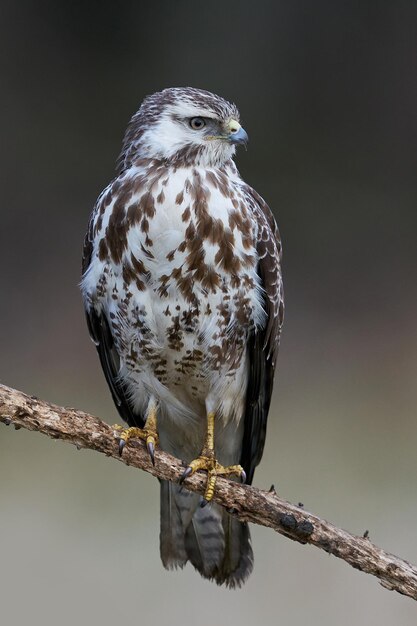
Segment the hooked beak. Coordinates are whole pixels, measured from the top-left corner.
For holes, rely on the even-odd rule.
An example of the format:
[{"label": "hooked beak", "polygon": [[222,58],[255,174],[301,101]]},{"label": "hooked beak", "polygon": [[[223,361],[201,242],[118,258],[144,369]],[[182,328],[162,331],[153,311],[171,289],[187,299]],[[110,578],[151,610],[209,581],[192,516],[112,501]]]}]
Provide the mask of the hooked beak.
[{"label": "hooked beak", "polygon": [[242,144],[246,146],[249,139],[246,132],[237,121],[232,119],[229,123],[228,126],[229,133],[227,138],[230,143],[235,144]]}]

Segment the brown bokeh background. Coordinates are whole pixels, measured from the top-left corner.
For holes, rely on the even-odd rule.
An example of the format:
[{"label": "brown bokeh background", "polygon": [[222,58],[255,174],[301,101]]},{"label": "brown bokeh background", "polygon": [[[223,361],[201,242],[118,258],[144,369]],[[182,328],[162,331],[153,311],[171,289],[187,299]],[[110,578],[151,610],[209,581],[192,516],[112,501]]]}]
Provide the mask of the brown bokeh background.
[{"label": "brown bokeh background", "polygon": [[[410,1],[252,1],[38,2],[5,0],[0,8],[1,118],[1,342],[0,381],[42,398],[91,411],[113,423],[117,417],[84,322],[78,287],[82,242],[90,210],[99,192],[111,178],[126,123],[145,95],[168,86],[192,85],[212,90],[238,103],[251,142],[237,157],[242,174],[271,204],[283,235],[286,318],[266,450],[254,484],[266,488],[273,482],[281,495],[356,533],[369,529],[372,541],[417,563],[417,391],[417,244],[416,119],[417,103],[417,3]],[[256,561],[254,573],[242,591],[229,592],[201,580],[190,567],[176,574],[163,571],[158,554],[158,485],[153,478],[97,455],[28,433],[0,427],[0,612],[7,625],[140,624],[270,624],[330,626],[416,624],[416,604],[380,587],[376,580],[313,548],[299,546],[263,528],[252,529]]]}]

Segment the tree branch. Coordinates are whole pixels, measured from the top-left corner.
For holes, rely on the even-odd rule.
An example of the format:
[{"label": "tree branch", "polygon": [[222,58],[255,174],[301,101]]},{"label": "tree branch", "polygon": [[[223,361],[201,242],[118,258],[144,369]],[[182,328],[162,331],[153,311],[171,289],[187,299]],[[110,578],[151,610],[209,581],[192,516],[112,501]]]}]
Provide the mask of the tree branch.
[{"label": "tree branch", "polygon": [[[355,568],[378,577],[383,586],[417,600],[417,568],[406,561],[384,551],[372,544],[368,538],[355,536],[306,511],[279,498],[274,490],[264,491],[219,477],[216,486],[214,499],[239,519],[272,528],[287,537],[304,544],[311,544],[345,561]],[[72,408],[60,407],[0,384],[0,421],[7,425],[14,424],[16,429],[23,428],[42,433],[52,438],[67,441],[81,448],[92,449],[127,464],[146,471],[159,478],[177,482],[184,469],[181,462],[168,454],[157,450],[155,454],[155,467],[151,464],[145,445],[140,441],[130,441],[124,450],[122,458],[118,452],[118,442],[111,426],[96,417]],[[204,494],[206,476],[199,472],[186,480],[184,484],[191,491]]]}]

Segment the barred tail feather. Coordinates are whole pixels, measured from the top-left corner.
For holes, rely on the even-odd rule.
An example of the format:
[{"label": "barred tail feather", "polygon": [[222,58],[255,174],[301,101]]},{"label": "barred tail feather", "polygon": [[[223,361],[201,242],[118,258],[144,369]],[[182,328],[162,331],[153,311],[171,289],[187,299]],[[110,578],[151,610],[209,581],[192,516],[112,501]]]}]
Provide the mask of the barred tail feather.
[{"label": "barred tail feather", "polygon": [[253,568],[253,556],[248,525],[232,518],[226,511],[216,504],[211,504],[203,508],[199,507],[200,497],[166,481],[161,481],[161,519],[160,548],[163,565],[168,569],[185,566],[188,559],[204,578],[213,580],[220,585],[224,584],[231,588],[240,587],[250,574]]},{"label": "barred tail feather", "polygon": [[167,481],[161,481],[160,488],[160,500],[161,504],[160,511],[160,552],[163,565],[167,569],[183,568],[188,559],[185,549],[184,540],[184,536],[180,514],[176,500],[173,485]]},{"label": "barred tail feather", "polygon": [[222,567],[216,577],[216,582],[220,585],[225,584],[230,588],[240,588],[250,575],[253,569],[253,564],[254,560],[251,542],[249,527],[246,522],[241,522],[233,518],[225,511],[223,517],[223,522],[225,530],[225,552]]},{"label": "barred tail feather", "polygon": [[224,534],[222,524],[222,514],[218,507],[213,505],[203,508],[197,507],[193,516],[191,522],[185,530],[185,545],[188,558],[194,567],[200,572],[202,576],[209,579],[215,577],[223,558],[225,546]]}]

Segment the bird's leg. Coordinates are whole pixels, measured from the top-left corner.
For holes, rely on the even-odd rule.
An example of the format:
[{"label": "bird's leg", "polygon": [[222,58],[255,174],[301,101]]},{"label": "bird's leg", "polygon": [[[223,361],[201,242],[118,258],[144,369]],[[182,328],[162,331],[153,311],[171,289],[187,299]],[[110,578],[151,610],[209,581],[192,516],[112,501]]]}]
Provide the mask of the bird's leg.
[{"label": "bird's leg", "polygon": [[142,428],[132,427],[125,429],[117,424],[112,427],[121,434],[118,435],[119,441],[119,453],[121,456],[126,443],[133,438],[138,438],[144,440],[146,443],[147,449],[153,465],[155,464],[154,455],[155,448],[159,439],[157,431],[157,410],[158,406],[155,399],[152,395],[147,406],[145,426]]},{"label": "bird's leg", "polygon": [[189,463],[187,467],[184,471],[179,482],[182,483],[188,477],[198,470],[204,470],[208,472],[208,477],[204,497],[203,506],[213,499],[217,475],[229,476],[236,476],[241,478],[244,483],[246,479],[246,475],[243,469],[240,465],[224,466],[219,463],[215,457],[214,442],[214,436],[215,412],[207,412],[207,430],[205,442],[203,448],[199,457]]}]

